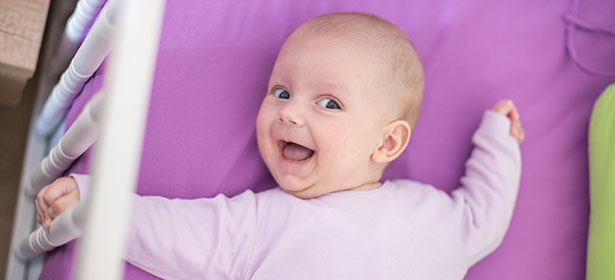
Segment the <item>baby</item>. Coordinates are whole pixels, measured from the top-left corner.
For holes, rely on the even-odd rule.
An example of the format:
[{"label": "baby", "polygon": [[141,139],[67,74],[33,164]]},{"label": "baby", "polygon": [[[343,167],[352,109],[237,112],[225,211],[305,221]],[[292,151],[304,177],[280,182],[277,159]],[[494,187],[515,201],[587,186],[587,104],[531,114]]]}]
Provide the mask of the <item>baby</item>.
[{"label": "baby", "polygon": [[[475,146],[458,189],[448,194],[429,185],[404,179],[381,182],[383,170],[405,150],[416,123],[420,108],[424,83],[422,65],[415,50],[403,32],[392,24],[375,16],[355,13],[321,15],[300,26],[285,42],[276,61],[256,122],[258,145],[262,158],[280,187],[257,193],[249,190],[232,198],[219,195],[214,198],[189,200],[134,196],[125,260],[159,277],[183,279],[462,279],[469,267],[494,250],[502,240],[511,218],[520,179],[520,158],[519,143],[525,138],[515,106],[509,101],[502,101],[486,112],[473,140]],[[88,175],[72,175],[72,178],[60,178],[40,191],[36,199],[38,221],[48,230],[51,220],[81,198],[85,198],[89,184]]]}]

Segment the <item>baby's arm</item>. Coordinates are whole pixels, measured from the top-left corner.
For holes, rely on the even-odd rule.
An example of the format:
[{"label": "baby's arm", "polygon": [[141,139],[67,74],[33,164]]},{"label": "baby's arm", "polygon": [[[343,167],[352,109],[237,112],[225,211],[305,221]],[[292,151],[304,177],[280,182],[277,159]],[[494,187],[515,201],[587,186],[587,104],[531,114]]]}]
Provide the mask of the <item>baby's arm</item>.
[{"label": "baby's arm", "polygon": [[[211,199],[196,199],[192,200],[168,199],[161,197],[131,195],[131,212],[124,259],[142,269],[164,279],[200,279],[204,277],[215,279],[242,279],[251,251],[256,221],[256,196],[250,190],[232,198],[219,195]],[[44,217],[50,221],[71,205],[79,200],[79,194],[83,194],[82,200],[87,195],[90,183],[90,175],[73,175],[73,178],[61,178],[43,189],[37,197],[37,216]],[[53,215],[45,216],[50,210]],[[111,203],[106,207],[114,207]]]},{"label": "baby's arm", "polygon": [[513,103],[509,101],[502,101],[495,105],[492,110],[486,111],[479,127],[472,138],[475,147],[472,152],[471,157],[467,160],[465,173],[461,180],[461,187],[452,192],[452,196],[461,234],[464,253],[468,258],[468,266],[473,264],[494,250],[501,242],[508,227],[514,207],[519,185],[521,170],[521,157],[518,143],[524,139],[524,133],[521,127],[518,113]]}]

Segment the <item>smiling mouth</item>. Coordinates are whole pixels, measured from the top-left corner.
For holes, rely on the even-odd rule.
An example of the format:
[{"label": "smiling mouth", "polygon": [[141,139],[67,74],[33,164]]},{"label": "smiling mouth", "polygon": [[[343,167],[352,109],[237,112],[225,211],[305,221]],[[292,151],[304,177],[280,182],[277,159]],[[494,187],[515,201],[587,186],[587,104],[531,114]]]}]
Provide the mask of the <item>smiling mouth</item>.
[{"label": "smiling mouth", "polygon": [[281,148],[283,158],[290,161],[304,161],[310,159],[314,154],[313,150],[293,142],[279,141],[279,145]]}]

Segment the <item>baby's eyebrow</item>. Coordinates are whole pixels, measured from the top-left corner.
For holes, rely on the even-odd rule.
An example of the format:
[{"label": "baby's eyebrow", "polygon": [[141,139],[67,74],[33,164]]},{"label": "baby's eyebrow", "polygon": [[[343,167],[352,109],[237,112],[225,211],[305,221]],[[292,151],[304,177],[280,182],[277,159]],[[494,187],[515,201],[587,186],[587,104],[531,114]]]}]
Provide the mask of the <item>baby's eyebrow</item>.
[{"label": "baby's eyebrow", "polygon": [[351,91],[346,87],[334,82],[324,81],[323,82],[322,80],[317,82],[317,88],[322,89],[324,89],[333,93],[346,95],[350,95]]},{"label": "baby's eyebrow", "polygon": [[279,75],[279,74],[274,76],[273,72],[269,79],[269,87],[282,86],[287,87],[291,87],[293,86],[289,84],[291,80],[286,77],[286,75]]}]

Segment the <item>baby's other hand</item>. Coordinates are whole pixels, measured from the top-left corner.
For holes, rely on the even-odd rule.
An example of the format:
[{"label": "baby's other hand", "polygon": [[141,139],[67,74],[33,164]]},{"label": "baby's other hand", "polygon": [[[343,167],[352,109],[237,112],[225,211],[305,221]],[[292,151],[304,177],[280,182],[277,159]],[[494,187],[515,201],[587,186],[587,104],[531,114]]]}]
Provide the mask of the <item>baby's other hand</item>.
[{"label": "baby's other hand", "polygon": [[52,220],[66,210],[80,198],[78,186],[75,180],[69,177],[63,177],[57,179],[52,183],[44,187],[37,195],[35,201],[37,216],[37,222],[42,225],[44,230],[48,232]]},{"label": "baby's other hand", "polygon": [[521,125],[518,112],[515,106],[511,100],[502,100],[495,105],[491,110],[495,112],[503,115],[509,118],[511,123],[509,131],[511,135],[519,142],[523,141],[525,137],[525,133]]}]

